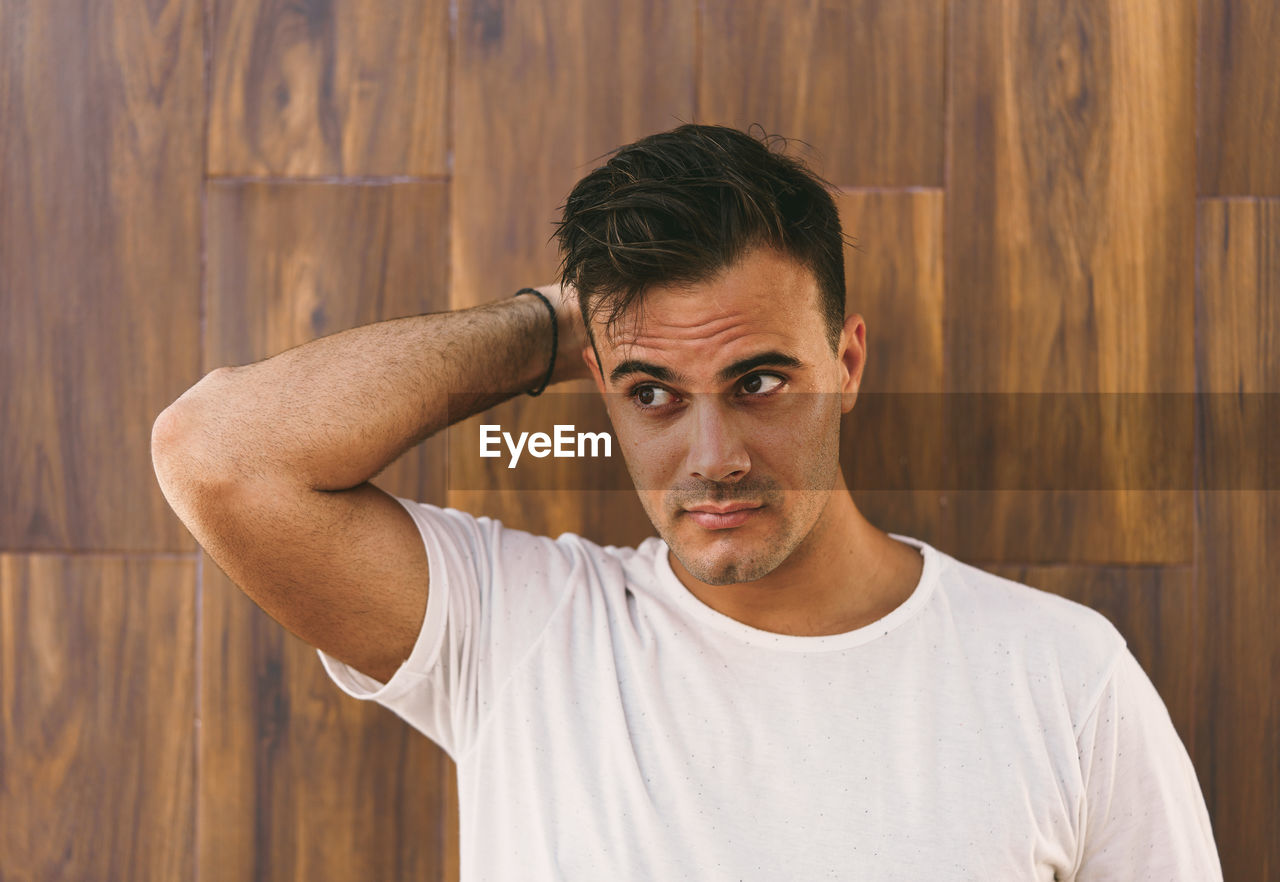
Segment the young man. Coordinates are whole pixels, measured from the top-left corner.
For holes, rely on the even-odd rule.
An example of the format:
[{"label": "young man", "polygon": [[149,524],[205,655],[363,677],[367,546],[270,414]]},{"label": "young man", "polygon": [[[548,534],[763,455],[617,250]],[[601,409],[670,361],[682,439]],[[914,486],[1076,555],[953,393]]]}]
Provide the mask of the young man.
[{"label": "young man", "polygon": [[[863,318],[844,315],[843,235],[827,185],[796,161],[731,128],[687,125],[626,146],[574,187],[559,228],[563,283],[467,311],[392,320],[334,334],[255,364],[212,372],[163,414],[154,431],[157,471],[170,502],[221,567],[274,618],[316,647],[326,671],[348,695],[386,705],[441,746],[458,763],[462,879],[753,879],[1212,880],[1222,875],[1197,775],[1160,698],[1115,627],[1092,609],[970,567],[915,538],[882,532],[859,515],[838,464],[840,416],[853,408],[866,358]],[[604,397],[621,452],[657,534],[636,548],[599,545],[569,532],[553,540],[455,510],[388,495],[367,481],[407,448],[455,420],[548,382],[589,376]]]}]

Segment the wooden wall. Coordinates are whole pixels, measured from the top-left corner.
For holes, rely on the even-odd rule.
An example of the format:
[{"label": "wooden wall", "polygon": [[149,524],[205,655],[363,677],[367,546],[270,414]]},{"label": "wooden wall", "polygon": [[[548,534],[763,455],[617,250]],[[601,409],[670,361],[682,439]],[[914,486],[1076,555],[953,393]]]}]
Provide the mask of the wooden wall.
[{"label": "wooden wall", "polygon": [[[586,0],[257,3],[244,0],[1,1],[0,8],[0,826],[0,880],[99,879],[457,879],[456,802],[451,761],[386,710],[346,698],[325,678],[312,649],[259,611],[206,556],[167,506],[152,473],[148,433],[157,414],[214,366],[247,363],[358,323],[482,303],[552,279],[555,207],[605,150],[686,121],[763,127],[811,143],[810,162],[842,188],[851,308],[868,320],[867,393],[1201,393],[1185,443],[1195,446],[1195,486],[1115,491],[876,490],[855,498],[881,528],[917,536],[960,558],[1094,606],[1114,620],[1159,688],[1199,771],[1229,881],[1280,877],[1280,651],[1271,633],[1280,616],[1278,467],[1262,462],[1242,488],[1229,477],[1277,443],[1257,409],[1280,390],[1280,14],[1271,0],[804,0],[593,2]],[[389,492],[493,514],[527,529],[632,543],[649,530],[630,493],[488,494],[447,486],[440,437],[406,454],[377,480]],[[570,404],[514,402],[531,419]]]}]

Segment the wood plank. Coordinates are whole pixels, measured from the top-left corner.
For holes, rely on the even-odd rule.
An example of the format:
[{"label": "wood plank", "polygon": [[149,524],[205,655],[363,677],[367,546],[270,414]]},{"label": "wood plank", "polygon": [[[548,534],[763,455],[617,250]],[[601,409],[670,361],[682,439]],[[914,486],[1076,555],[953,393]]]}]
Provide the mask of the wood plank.
[{"label": "wood plank", "polygon": [[1198,191],[1202,196],[1219,195],[1280,196],[1280,67],[1280,6],[1270,0],[1199,0],[1197,111]]},{"label": "wood plank", "polygon": [[[232,584],[207,554],[201,554],[205,567],[202,715],[198,861],[200,879],[263,879],[442,878],[447,846],[443,832],[446,770],[453,766],[442,750],[384,709],[349,699],[329,681],[310,646],[284,629]],[[383,319],[447,310],[447,184],[438,182],[399,183],[389,186],[212,182],[209,189],[207,367],[253,362],[332,333]],[[407,451],[376,478],[379,487],[405,497],[444,504],[444,435],[438,435]]]},{"label": "wood plank", "polygon": [[[1195,379],[1187,354],[1193,347],[1194,164],[1192,131],[1193,11],[1189,3],[1004,0],[994,3],[962,2],[952,6],[951,105],[946,241],[946,387],[948,392],[1107,393],[1191,393]],[[1192,505],[1188,489],[1148,488],[1125,481],[1110,490],[1070,489],[1030,492],[997,488],[948,493],[950,548],[977,559],[1047,562],[1186,564],[1191,545]],[[1099,473],[1117,472],[1149,452],[1148,437],[1117,439]],[[1044,445],[1069,445],[1070,424],[1045,435]],[[961,426],[962,413],[946,420]]]},{"label": "wood plank", "polygon": [[943,338],[944,300],[943,231],[945,198],[942,190],[886,191],[847,189],[837,197],[844,235],[856,241],[845,248],[846,314],[861,313],[867,325],[867,360],[860,391],[889,394],[942,393],[944,386]]},{"label": "wood plank", "polygon": [[196,576],[194,560],[92,555],[0,555],[0,799],[0,866],[5,879],[185,879],[191,877],[194,841],[195,741],[195,674],[194,667]]},{"label": "wood plank", "polygon": [[936,488],[904,489],[864,489],[890,486],[917,487],[927,482],[921,476],[942,473],[939,459],[946,454],[938,445],[920,445],[924,457],[937,457],[932,463],[901,455],[910,439],[933,435],[927,420],[930,402],[937,402],[944,387],[942,338],[944,310],[943,251],[944,195],[941,190],[884,191],[847,190],[837,197],[844,235],[855,242],[845,246],[846,316],[858,312],[865,320],[867,358],[858,401],[841,423],[841,462],[856,505],[865,517],[882,530],[916,536],[932,544],[940,531],[941,494]]},{"label": "wood plank", "polygon": [[1204,393],[1198,430],[1203,440],[1195,542],[1196,616],[1204,636],[1196,698],[1198,710],[1194,758],[1212,772],[1204,785],[1226,879],[1269,877],[1280,867],[1280,765],[1280,647],[1275,638],[1275,623],[1280,620],[1280,594],[1275,590],[1280,530],[1280,447],[1274,440],[1280,417],[1280,227],[1280,201],[1205,200],[1199,209],[1196,365]]},{"label": "wood plank", "polygon": [[448,103],[449,9],[447,0],[382,5],[374,15],[358,2],[266,4],[244,0],[216,0],[212,4],[207,173],[212,176],[241,175],[306,176],[334,175],[437,176],[448,174]]},{"label": "wood plank", "polygon": [[[475,0],[463,0],[458,7],[456,55],[455,167],[452,206],[452,306],[456,309],[511,296],[518,288],[552,282],[559,260],[552,234],[559,208],[576,182],[604,161],[603,153],[649,134],[673,128],[693,118],[695,9],[669,0],[643,4],[600,4],[582,0],[496,5]],[[484,475],[462,473],[449,505],[502,519],[508,525],[554,536],[567,529],[604,543],[631,544],[654,532],[634,492],[583,489],[499,491],[484,483]],[[523,395],[512,402],[511,425],[538,426],[587,422],[589,380],[554,387],[536,400]],[[450,464],[462,469],[480,468],[476,457]],[[494,421],[480,414],[473,421]]]},{"label": "wood plank", "polygon": [[154,477],[150,457],[150,428],[160,412],[199,378],[201,56],[200,4],[194,0],[172,3],[150,15],[151,5],[138,0],[109,5],[93,4],[72,15],[56,4],[0,3],[0,289],[0,374],[4,400],[0,429],[0,549],[190,551],[195,544],[171,511]]},{"label": "wood plank", "polygon": [[208,188],[206,372],[222,365],[251,363],[323,336],[370,322],[448,309],[446,228],[449,197],[447,183],[421,182],[360,186],[324,183],[211,181]]},{"label": "wood plank", "polygon": [[448,775],[456,774],[445,752],[385,708],[348,698],[326,677],[313,648],[277,624],[234,585],[207,554],[202,554],[204,581],[202,610],[201,699],[198,877],[203,882],[242,880],[444,879],[444,819]]},{"label": "wood plank", "polygon": [[878,0],[779,2],[771,0],[709,0],[701,5],[701,59],[698,82],[699,122],[727,124],[742,129],[759,122],[768,132],[805,140],[816,149],[815,163],[821,174],[840,186],[942,186],[944,180],[945,63],[945,3],[940,0]]}]

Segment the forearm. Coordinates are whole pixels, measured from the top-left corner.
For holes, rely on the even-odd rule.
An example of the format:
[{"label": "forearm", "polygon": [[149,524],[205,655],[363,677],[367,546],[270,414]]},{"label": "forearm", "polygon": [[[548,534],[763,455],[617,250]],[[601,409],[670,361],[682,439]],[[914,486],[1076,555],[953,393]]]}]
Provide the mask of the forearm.
[{"label": "forearm", "polygon": [[[528,295],[457,311],[392,319],[334,333],[255,363],[214,371],[182,395],[160,419],[169,419],[166,459],[181,469],[184,451],[192,453],[188,466],[203,474],[183,474],[189,480],[224,482],[262,477],[287,478],[313,490],[343,490],[370,479],[411,447],[448,425],[538,386],[547,370],[552,334],[549,312],[541,299]],[[562,314],[554,382],[584,376],[579,337],[572,332],[571,315]]]}]

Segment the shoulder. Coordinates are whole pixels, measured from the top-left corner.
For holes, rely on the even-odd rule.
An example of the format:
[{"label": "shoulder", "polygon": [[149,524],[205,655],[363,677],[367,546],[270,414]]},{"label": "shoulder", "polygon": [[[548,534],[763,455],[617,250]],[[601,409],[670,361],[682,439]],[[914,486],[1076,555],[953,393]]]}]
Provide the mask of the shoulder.
[{"label": "shoulder", "polygon": [[1072,717],[1078,720],[1096,700],[1118,661],[1127,653],[1127,641],[1111,621],[1097,610],[1068,598],[986,571],[943,553],[937,589],[957,627],[967,632],[971,647],[994,647],[1042,685],[1047,682],[1056,686],[1070,706]]},{"label": "shoulder", "polygon": [[523,571],[529,575],[548,572],[542,567],[549,564],[559,571],[564,568],[616,575],[637,555],[636,547],[603,545],[573,531],[564,531],[555,536],[531,531],[507,524],[501,519],[419,501],[401,500],[424,529],[424,534],[432,532],[446,537],[465,554],[473,555],[510,575]]},{"label": "shoulder", "polygon": [[987,571],[945,555],[946,563],[940,574],[940,581],[958,610],[991,627],[1003,630],[1015,629],[1029,640],[1053,644],[1063,650],[1112,658],[1124,643],[1123,637],[1108,618],[1093,608],[1065,597]]}]

